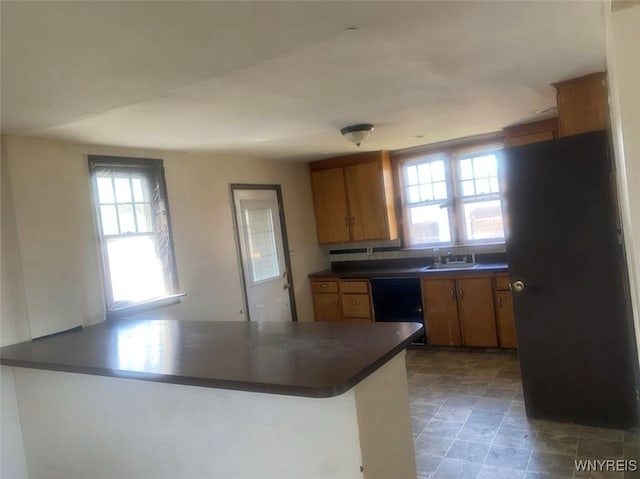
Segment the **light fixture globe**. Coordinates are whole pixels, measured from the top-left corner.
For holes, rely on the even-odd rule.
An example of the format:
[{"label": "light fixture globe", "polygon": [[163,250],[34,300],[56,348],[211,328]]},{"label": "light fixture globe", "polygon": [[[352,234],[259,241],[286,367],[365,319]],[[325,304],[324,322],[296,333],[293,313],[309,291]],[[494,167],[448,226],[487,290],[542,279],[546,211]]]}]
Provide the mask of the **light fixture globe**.
[{"label": "light fixture globe", "polygon": [[372,124],[365,123],[363,124],[359,124],[347,126],[340,130],[341,134],[349,141],[355,144],[357,147],[369,137],[374,128]]}]

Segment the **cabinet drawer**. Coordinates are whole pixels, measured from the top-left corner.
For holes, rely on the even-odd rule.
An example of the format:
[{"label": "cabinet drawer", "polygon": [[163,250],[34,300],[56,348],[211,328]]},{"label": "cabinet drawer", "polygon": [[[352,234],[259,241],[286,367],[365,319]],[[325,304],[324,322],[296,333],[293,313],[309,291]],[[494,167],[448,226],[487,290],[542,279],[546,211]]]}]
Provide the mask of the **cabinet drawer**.
[{"label": "cabinet drawer", "polygon": [[371,314],[370,303],[368,294],[351,294],[345,295],[341,295],[343,318],[370,318]]},{"label": "cabinet drawer", "polygon": [[338,285],[337,281],[313,281],[311,284],[313,294],[314,293],[338,293]]},{"label": "cabinet drawer", "polygon": [[369,292],[368,285],[367,281],[360,280],[358,281],[340,281],[340,293],[361,293],[366,294]]},{"label": "cabinet drawer", "polygon": [[508,276],[500,276],[502,277],[497,277],[495,278],[496,290],[501,291],[508,291],[511,289],[510,286],[510,280]]}]

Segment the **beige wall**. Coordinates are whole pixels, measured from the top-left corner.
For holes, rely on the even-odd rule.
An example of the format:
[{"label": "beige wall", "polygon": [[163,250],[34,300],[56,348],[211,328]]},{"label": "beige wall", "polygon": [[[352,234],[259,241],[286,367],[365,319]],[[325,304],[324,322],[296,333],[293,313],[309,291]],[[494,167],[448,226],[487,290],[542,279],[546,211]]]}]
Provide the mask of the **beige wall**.
[{"label": "beige wall", "polygon": [[[282,186],[299,320],[312,320],[312,305],[306,274],[328,266],[328,257],[317,244],[307,166],[303,163],[265,161],[217,157],[207,154],[149,151],[77,145],[35,138],[7,136],[5,140],[7,170],[13,195],[15,224],[10,224],[2,236],[11,239],[3,249],[3,267],[7,258],[16,258],[8,262],[16,289],[24,283],[24,306],[32,338],[81,325],[87,325],[104,319],[104,307],[96,233],[91,205],[87,154],[127,155],[164,159],[180,288],[189,295],[180,304],[169,309],[186,319],[217,320],[241,320],[242,298],[238,262],[235,247],[228,183],[274,183]],[[7,326],[15,329],[24,328],[24,322],[15,321]],[[16,341],[26,339],[22,333],[11,335]],[[3,227],[5,222],[5,207],[3,201]],[[21,305],[15,304],[11,309],[19,310]]]},{"label": "beige wall", "polygon": [[640,3],[633,6],[627,5],[612,12],[606,9],[607,44],[607,61],[611,98],[610,97],[615,153],[618,171],[619,196],[624,229],[634,316],[638,349],[638,355],[640,359],[640,90],[640,56],[637,49],[640,44]]}]

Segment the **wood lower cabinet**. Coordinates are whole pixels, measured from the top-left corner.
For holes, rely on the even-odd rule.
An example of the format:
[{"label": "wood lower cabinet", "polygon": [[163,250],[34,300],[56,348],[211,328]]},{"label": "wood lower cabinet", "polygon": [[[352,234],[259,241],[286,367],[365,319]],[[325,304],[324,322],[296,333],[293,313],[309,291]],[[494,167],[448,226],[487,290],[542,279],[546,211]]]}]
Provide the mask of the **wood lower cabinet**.
[{"label": "wood lower cabinet", "polygon": [[462,334],[463,345],[472,346],[497,347],[498,343],[496,327],[496,319],[493,301],[493,293],[492,282],[490,278],[456,279],[459,312]]},{"label": "wood lower cabinet", "polygon": [[454,280],[445,279],[423,280],[421,282],[423,309],[425,320],[427,339],[427,343],[431,345],[457,346],[462,344],[460,326],[458,316],[458,309],[456,293],[456,286]]},{"label": "wood lower cabinet", "polygon": [[369,283],[367,279],[357,280],[341,280],[337,278],[324,280],[311,280],[311,286],[313,297],[315,321],[348,321],[371,322],[373,318],[373,311]]},{"label": "wood lower cabinet", "polygon": [[421,283],[423,300],[423,307],[427,337],[427,343],[431,345],[497,347],[498,340],[492,278],[488,277],[456,279],[452,278],[422,279]]},{"label": "wood lower cabinet", "polygon": [[339,321],[341,317],[340,303],[338,291],[338,280],[324,280],[322,281],[312,281],[311,284],[313,299],[315,321]]},{"label": "wood lower cabinet", "polygon": [[517,342],[515,324],[515,320],[513,310],[513,303],[510,288],[509,278],[505,276],[495,278],[495,300],[496,322],[498,337],[498,343],[501,348],[517,348]]}]

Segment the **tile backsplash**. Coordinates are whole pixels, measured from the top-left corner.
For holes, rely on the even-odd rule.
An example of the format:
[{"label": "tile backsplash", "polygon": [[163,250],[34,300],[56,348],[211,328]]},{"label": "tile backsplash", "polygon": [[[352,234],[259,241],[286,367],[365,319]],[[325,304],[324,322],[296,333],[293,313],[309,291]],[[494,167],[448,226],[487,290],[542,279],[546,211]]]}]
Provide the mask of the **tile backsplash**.
[{"label": "tile backsplash", "polygon": [[[393,240],[391,241],[371,241],[355,243],[330,245],[326,247],[329,252],[331,263],[349,261],[361,261],[387,259],[420,258],[432,258],[434,255],[434,248],[414,249],[403,249],[399,240]],[[506,249],[504,244],[494,244],[492,245],[443,246],[439,246],[439,254],[445,257],[449,251],[454,255],[477,254],[505,253]]]}]

